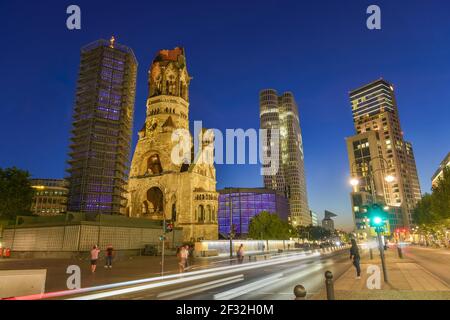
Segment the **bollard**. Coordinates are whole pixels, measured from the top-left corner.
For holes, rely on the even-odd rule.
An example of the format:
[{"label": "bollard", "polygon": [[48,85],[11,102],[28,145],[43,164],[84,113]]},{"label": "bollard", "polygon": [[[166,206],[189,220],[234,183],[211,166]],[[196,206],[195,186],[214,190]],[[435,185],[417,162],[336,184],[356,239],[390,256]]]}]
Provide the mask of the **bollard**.
[{"label": "bollard", "polygon": [[397,248],[399,258],[402,259],[403,259],[403,256],[402,249],[399,245]]},{"label": "bollard", "polygon": [[307,293],[305,288],[301,285],[296,285],[294,289],[295,300],[306,300]]},{"label": "bollard", "polygon": [[370,261],[371,260],[373,260],[373,252],[371,247],[369,250]]},{"label": "bollard", "polygon": [[326,270],[325,275],[326,280],[325,280],[327,296],[327,300],[335,300],[334,292],[333,275],[331,271],[327,271]]}]

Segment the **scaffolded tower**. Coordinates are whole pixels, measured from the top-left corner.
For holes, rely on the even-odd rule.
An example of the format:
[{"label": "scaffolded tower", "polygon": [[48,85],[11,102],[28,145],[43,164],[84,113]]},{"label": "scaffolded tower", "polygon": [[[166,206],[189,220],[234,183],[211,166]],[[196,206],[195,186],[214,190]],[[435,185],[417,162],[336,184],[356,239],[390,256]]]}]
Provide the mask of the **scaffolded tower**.
[{"label": "scaffolded tower", "polygon": [[113,36],[110,41],[100,40],[83,47],[81,51],[81,59],[73,119],[73,126],[69,157],[69,175],[68,180],[70,184],[68,206],[68,210],[87,213],[118,214],[123,213],[124,194],[127,181],[135,97],[137,66],[137,61],[131,49],[123,45],[116,43]]}]

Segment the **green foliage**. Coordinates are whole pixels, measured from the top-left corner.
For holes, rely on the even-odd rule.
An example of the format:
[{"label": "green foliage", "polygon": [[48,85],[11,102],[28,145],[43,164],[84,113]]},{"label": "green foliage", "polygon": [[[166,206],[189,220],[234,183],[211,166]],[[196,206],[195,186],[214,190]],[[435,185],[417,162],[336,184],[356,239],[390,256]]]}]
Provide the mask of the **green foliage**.
[{"label": "green foliage", "polygon": [[292,235],[292,231],[290,225],[286,222],[280,219],[278,215],[263,211],[251,219],[249,227],[249,232],[248,237],[252,239],[259,240],[288,240]]},{"label": "green foliage", "polygon": [[0,220],[14,220],[17,215],[30,215],[31,213],[30,209],[34,191],[31,186],[29,180],[30,176],[28,172],[13,167],[4,169],[0,168]]},{"label": "green foliage", "polygon": [[432,195],[431,207],[431,211],[437,215],[439,219],[445,220],[450,218],[450,168],[448,167],[443,170],[443,176],[438,180],[437,187],[433,188]]},{"label": "green foliage", "polygon": [[450,168],[444,168],[443,175],[439,180],[437,186],[432,189],[432,194],[425,194],[421,200],[417,204],[413,214],[414,221],[419,225],[434,229],[438,226],[449,226],[450,214]]},{"label": "green foliage", "polygon": [[344,243],[349,243],[351,239],[351,234],[347,232],[339,230],[337,230],[333,233],[335,233],[336,237],[339,237],[341,242]]},{"label": "green foliage", "polygon": [[332,232],[331,231],[320,226],[315,226],[309,225],[311,226],[301,226],[297,228],[298,236],[299,238],[303,239],[307,239],[311,241],[317,241],[324,240],[331,237],[332,236]]},{"label": "green foliage", "polygon": [[422,198],[417,204],[415,209],[413,213],[413,218],[416,224],[420,225],[429,224],[433,223],[436,219],[437,217],[432,213],[431,208],[432,196],[429,194],[425,194]]}]

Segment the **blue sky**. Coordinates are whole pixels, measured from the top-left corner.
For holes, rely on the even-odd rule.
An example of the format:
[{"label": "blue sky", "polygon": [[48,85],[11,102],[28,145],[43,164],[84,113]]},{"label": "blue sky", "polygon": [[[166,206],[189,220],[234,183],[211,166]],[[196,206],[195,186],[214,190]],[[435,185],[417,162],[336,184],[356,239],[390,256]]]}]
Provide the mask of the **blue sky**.
[{"label": "blue sky", "polygon": [[[274,88],[281,92],[291,90],[298,101],[304,143],[307,184],[310,207],[322,216],[325,209],[338,213],[337,225],[343,227],[352,225],[348,180],[349,172],[344,138],[354,133],[348,95],[348,91],[382,76],[395,84],[402,126],[406,140],[413,142],[422,190],[429,191],[431,176],[444,156],[450,151],[450,40],[450,3],[446,0],[414,1],[272,1],[261,0],[229,1],[129,1],[125,2],[106,1],[0,2],[0,34],[2,41],[0,56],[0,96],[2,115],[0,119],[0,167],[15,166],[29,170],[35,177],[63,177],[65,172],[80,47],[92,41],[116,35],[117,41],[133,48],[139,62],[133,143],[144,120],[148,69],[156,51],[181,45],[186,48],[189,69],[192,76],[190,120],[203,120],[204,126],[224,130],[228,128],[259,128],[258,92],[263,88]],[[229,186],[262,186],[258,165],[221,165],[217,167],[218,188]],[[67,6],[71,4],[79,4],[82,14],[82,30],[70,31],[65,26]],[[366,28],[366,8],[371,4],[380,5],[382,13],[382,30],[371,31]]]}]

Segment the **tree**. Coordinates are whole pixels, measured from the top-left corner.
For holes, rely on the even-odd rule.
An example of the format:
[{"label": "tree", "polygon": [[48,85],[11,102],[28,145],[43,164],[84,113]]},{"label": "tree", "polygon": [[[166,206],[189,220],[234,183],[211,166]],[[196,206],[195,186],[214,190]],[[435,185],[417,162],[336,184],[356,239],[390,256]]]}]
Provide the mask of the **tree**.
[{"label": "tree", "polygon": [[31,204],[34,193],[29,180],[30,176],[28,172],[15,167],[4,169],[0,168],[0,219],[15,219],[17,215],[31,215]]},{"label": "tree", "polygon": [[417,204],[413,214],[414,221],[419,225],[431,227],[435,227],[438,225],[448,225],[450,217],[450,168],[445,168],[443,172],[443,176],[439,179],[437,185],[432,190],[432,194],[425,194]]},{"label": "tree", "polygon": [[416,224],[421,225],[430,224],[434,223],[437,217],[431,212],[432,196],[429,194],[425,194],[422,198],[417,204],[414,210],[413,214],[413,218]]},{"label": "tree", "polygon": [[439,220],[445,220],[450,218],[450,167],[444,168],[442,177],[438,181],[436,187],[433,188],[432,192],[431,211],[436,215]]},{"label": "tree", "polygon": [[313,241],[317,241],[324,240],[328,238],[332,235],[331,231],[320,226],[314,226],[311,225],[307,226],[299,226],[297,230],[299,238],[304,239],[312,240]]},{"label": "tree", "polygon": [[262,240],[288,240],[291,236],[291,231],[290,227],[288,223],[280,219],[277,214],[273,214],[263,211],[251,219],[249,227],[249,232],[248,237],[253,239]]}]

